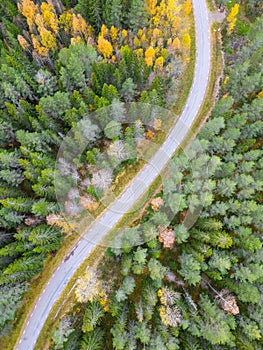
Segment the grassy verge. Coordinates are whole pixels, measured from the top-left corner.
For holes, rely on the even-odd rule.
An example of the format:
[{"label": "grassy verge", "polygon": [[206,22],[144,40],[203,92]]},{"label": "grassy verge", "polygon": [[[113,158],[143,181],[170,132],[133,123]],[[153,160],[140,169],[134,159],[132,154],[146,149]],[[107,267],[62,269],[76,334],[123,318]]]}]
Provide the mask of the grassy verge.
[{"label": "grassy verge", "polygon": [[[103,257],[105,250],[102,245],[107,246],[107,241],[114,236],[114,233],[118,228],[131,226],[143,215],[143,209],[152,197],[153,194],[160,188],[161,182],[161,175],[156,178],[156,179],[145,194],[140,198],[127,214],[124,215],[121,220],[111,232],[102,241],[100,246],[96,247],[90,255],[76,272],[52,310],[38,340],[36,349],[45,349],[48,337],[57,326],[59,318],[72,308],[72,307],[76,302],[72,288],[77,278],[84,273],[86,267],[98,262]],[[193,125],[192,130],[198,130],[200,125],[210,111],[214,103],[216,84],[219,75],[221,74],[222,66],[221,47],[219,34],[217,30],[219,25],[213,25],[211,32],[212,32],[211,38],[212,42],[212,54],[211,71],[208,89],[207,88],[206,98],[202,106],[197,119]],[[184,143],[186,144],[191,141],[190,137],[186,137]],[[56,319],[53,318],[56,314]],[[191,133],[192,138],[193,133]]]},{"label": "grassy verge", "polygon": [[[43,271],[31,281],[30,290],[26,295],[23,301],[23,306],[17,313],[13,329],[8,336],[1,338],[1,343],[3,349],[10,350],[14,349],[16,343],[22,331],[24,325],[34,305],[45,286],[60,263],[67,254],[77,242],[80,237],[79,233],[75,232],[65,238],[62,248],[58,251],[55,257],[50,255],[47,259],[44,265]],[[61,306],[61,300],[69,298],[67,302],[63,304],[61,311],[65,310],[73,297],[66,294],[71,290],[75,280],[85,269],[87,265],[94,264],[103,251],[103,241],[101,246],[96,247],[84,263],[80,267],[74,276],[69,282],[60,299],[58,300],[49,316],[48,320],[43,328],[37,344],[37,349],[44,349],[48,334],[50,336],[50,330],[56,326],[56,322],[53,320],[54,316],[58,311]],[[194,19],[192,15],[191,22],[192,20],[190,33],[192,40],[190,55],[190,62],[188,66],[184,71],[178,87],[179,93],[177,97],[176,102],[171,109],[174,116],[179,116],[182,111],[188,97],[194,75],[195,59],[195,46]],[[149,198],[150,194],[154,192],[161,184],[161,179],[159,176],[130,212],[123,217],[117,227],[124,226],[128,226],[139,217],[138,211]],[[123,190],[127,185],[142,168],[145,162],[140,160],[133,165],[129,167],[119,176],[118,181],[115,185],[114,190],[114,195],[117,196],[121,194]],[[104,201],[91,214],[95,218],[101,215],[106,208]],[[157,133],[153,142],[160,145],[164,140],[166,135],[163,133]],[[171,118],[168,120],[169,128],[173,125],[175,120]]]},{"label": "grassy verge", "polygon": [[216,9],[215,4],[214,6],[214,1],[212,0],[207,0],[208,9],[211,11],[215,11]]}]

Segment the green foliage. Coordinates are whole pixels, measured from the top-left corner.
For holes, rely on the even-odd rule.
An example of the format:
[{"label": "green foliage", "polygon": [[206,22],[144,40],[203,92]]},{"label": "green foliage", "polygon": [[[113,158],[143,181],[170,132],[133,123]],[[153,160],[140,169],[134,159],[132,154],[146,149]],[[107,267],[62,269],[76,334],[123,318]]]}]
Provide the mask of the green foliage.
[{"label": "green foliage", "polygon": [[[226,55],[226,73],[229,77],[222,85],[221,96],[200,134],[200,140],[187,149],[187,156],[181,153],[172,160],[160,194],[169,208],[175,215],[170,224],[166,214],[160,211],[153,216],[151,210],[146,211],[141,221],[136,221],[136,227],[125,231],[121,239],[122,244],[111,257],[113,266],[120,262],[120,271],[124,278],[115,274],[117,281],[110,300],[110,328],[101,326],[111,334],[112,347],[116,349],[138,349],[142,348],[157,349],[262,349],[262,313],[259,309],[262,302],[262,238],[261,234],[262,218],[262,208],[259,194],[262,189],[262,153],[260,149],[262,102],[260,83],[262,79],[261,55],[262,18],[251,27],[248,37],[250,41],[242,39],[239,50],[235,49],[233,44],[238,42],[240,30],[225,39]],[[129,47],[125,46],[121,50],[120,71],[122,80],[121,87],[130,77],[139,88],[138,80],[128,74],[127,67],[134,65],[135,59]],[[157,239],[159,224],[173,228],[176,240],[174,249],[163,249]],[[156,79],[148,91],[140,93],[140,100],[162,103],[162,82]],[[127,128],[125,135],[129,141],[133,132],[136,142],[144,139],[145,131],[137,116],[135,107],[131,105],[131,116],[134,121],[133,128]],[[164,287],[181,296],[165,308],[162,292]],[[167,327],[167,320],[176,316],[178,327]],[[190,219],[195,218],[200,216],[193,224]],[[141,222],[144,241],[141,240]],[[257,29],[256,39],[252,34]],[[149,218],[152,223],[145,223]],[[100,93],[103,87],[100,83]]]},{"label": "green foliage", "polygon": [[141,28],[147,25],[148,16],[146,10],[145,12],[146,2],[143,0],[131,0],[130,2],[130,6],[129,11],[127,15],[127,20],[129,27],[132,31],[136,32]]},{"label": "green foliage", "polygon": [[21,283],[11,284],[8,286],[1,286],[0,289],[0,329],[3,329],[5,325],[8,321],[12,321],[14,319],[16,311],[21,303],[21,298],[27,290],[28,288],[28,284],[24,282],[25,283]]},{"label": "green foliage", "polygon": [[148,266],[150,274],[151,279],[155,281],[159,281],[163,279],[164,276],[166,271],[166,267],[161,264],[157,259],[153,258],[151,258],[148,263]]},{"label": "green foliage", "polygon": [[74,330],[75,329],[71,328],[70,321],[68,318],[64,318],[59,322],[59,326],[58,327],[53,333],[53,334],[52,338],[55,344],[55,345],[54,349],[58,350],[62,348],[65,342],[66,343],[67,341],[69,336]]},{"label": "green foliage", "polygon": [[105,136],[110,139],[112,139],[120,137],[122,133],[122,127],[120,123],[116,121],[113,120],[107,124],[104,130]]},{"label": "green foliage", "polygon": [[[126,230],[120,238],[121,248],[112,249],[113,272],[119,269],[122,275],[113,287],[109,302],[109,313],[103,311],[97,300],[87,305],[82,327],[84,335],[74,331],[69,320],[62,320],[52,337],[56,348],[102,349],[107,346],[117,349],[215,349],[219,348],[258,349],[262,347],[262,313],[259,306],[262,301],[262,208],[260,196],[263,187],[261,142],[263,104],[262,87],[262,18],[257,19],[254,24],[245,23],[241,15],[232,36],[224,40],[227,79],[221,85],[221,97],[213,109],[211,116],[199,135],[202,152],[193,147],[174,159],[170,169],[170,177],[164,180],[163,198],[175,216],[170,224],[165,213],[159,212],[154,215],[151,224],[145,226],[142,234],[138,227]],[[95,33],[100,33],[102,23],[120,28],[115,41],[107,33],[104,37],[112,43],[114,58],[106,60],[99,55],[96,47],[97,39],[94,34],[74,36],[75,45],[68,45],[75,29],[64,31],[61,27],[56,38],[56,48],[45,57],[31,46],[32,39],[24,21],[18,16],[15,1],[6,0],[0,6],[1,23],[0,126],[0,240],[1,329],[15,317],[15,311],[26,288],[25,281],[39,273],[47,254],[58,249],[61,241],[61,231],[46,225],[47,216],[61,211],[56,202],[53,171],[58,149],[70,127],[74,127],[71,142],[72,149],[81,149],[88,157],[81,157],[81,172],[75,171],[73,177],[81,183],[84,176],[91,178],[97,165],[107,166],[102,150],[107,144],[122,146],[132,161],[137,160],[136,145],[146,137],[143,123],[153,122],[150,108],[140,115],[132,101],[164,106],[169,85],[168,68],[159,74],[146,65],[143,54],[134,51],[134,38],[140,28],[149,24],[144,0],[97,0],[61,1],[73,14],[72,5],[92,25]],[[165,286],[182,295],[172,310],[182,314],[180,327],[167,327],[160,317],[158,289]],[[218,307],[218,291],[223,287],[229,289],[236,299],[241,315],[234,318]],[[158,241],[158,225],[172,225],[176,239],[174,250],[163,249]],[[59,185],[67,200],[72,184],[72,167],[66,155],[62,170],[69,179]],[[261,1],[247,1],[241,5],[250,20],[261,12]],[[130,104],[130,126],[122,126],[125,110],[123,101]],[[21,32],[30,44],[24,51],[18,44],[17,37]],[[189,217],[197,212],[200,216],[193,228],[186,229]],[[93,109],[104,132],[99,132],[97,125],[88,115]],[[88,192],[95,198],[102,196],[102,191],[89,185]],[[128,29],[126,39],[120,29],[124,28]],[[146,50],[148,43],[142,41],[141,46]],[[230,7],[233,2],[220,1]],[[166,46],[167,39],[157,45]],[[58,12],[59,2],[53,1]],[[172,63],[169,55],[166,63]],[[81,194],[86,194],[87,185]],[[102,108],[108,106],[108,113]],[[143,221],[148,219],[146,212]],[[148,27],[141,32],[147,33]]]},{"label": "green foliage", "polygon": [[179,272],[188,283],[192,285],[195,285],[200,282],[201,278],[200,273],[201,267],[199,262],[190,254],[183,253],[180,258],[181,260],[181,268]]},{"label": "green foliage", "polygon": [[140,340],[142,344],[146,344],[145,345],[149,344],[151,332],[151,330],[147,327],[147,323],[145,322],[140,322],[142,323],[138,323],[134,326],[135,338]]},{"label": "green foliage", "polygon": [[105,9],[103,12],[103,19],[108,28],[112,26],[119,28],[123,27],[122,26],[124,14],[123,11],[123,1],[119,0],[106,0],[105,5]]},{"label": "green foliage", "polygon": [[97,60],[98,56],[96,50],[90,45],[86,45],[83,43],[76,43],[75,45],[71,45],[67,48],[63,48],[59,53],[59,57],[58,64],[59,69],[60,81],[65,91],[72,91],[76,89],[83,91],[86,85],[91,77],[92,71],[92,66],[93,62]]},{"label": "green foliage", "polygon": [[[99,169],[94,169],[100,165],[104,171],[109,165],[103,148],[109,143],[111,161],[115,164],[117,153],[121,161],[134,162],[137,158],[136,144],[145,138],[145,131],[141,122],[136,122],[139,114],[130,116],[130,126],[120,124],[126,117],[125,103],[139,100],[143,91],[150,90],[147,99],[159,104],[164,101],[168,79],[166,72],[155,73],[153,81],[148,80],[153,69],[147,66],[143,55],[136,54],[133,40],[138,29],[148,25],[148,15],[145,1],[96,0],[92,1],[73,0],[53,1],[49,4],[54,7],[54,18],[40,9],[42,1],[36,1],[38,14],[32,12],[33,2],[26,2],[22,16],[14,0],[8,0],[0,4],[1,24],[0,46],[1,50],[0,93],[0,184],[0,285],[7,285],[27,281],[40,272],[47,255],[59,249],[62,239],[61,231],[55,227],[59,222],[61,208],[57,202],[55,188],[63,194],[61,200],[66,202],[67,214],[76,214],[76,207],[70,197],[75,195],[70,190],[75,180],[80,183],[80,196],[86,196],[87,192],[96,200],[103,196],[102,181],[93,186],[87,183]],[[135,279],[128,274],[133,271],[137,277],[148,268],[148,250],[144,248],[139,250],[122,264],[123,282],[119,292],[121,301],[130,297],[135,289]],[[113,58],[106,60],[100,54],[97,47],[98,37],[102,23],[118,28],[116,39],[111,37],[110,31],[104,36],[113,46]],[[79,150],[87,154],[87,159],[83,156],[79,159],[64,154],[60,169],[54,173],[57,153],[63,140],[77,154]],[[134,229],[123,234],[122,246],[127,253],[142,242],[141,234]],[[69,336],[74,344],[74,331],[70,335],[61,323],[53,339],[57,348],[70,346]],[[100,347],[102,335],[95,327],[83,340],[86,348]],[[52,29],[50,41],[45,43],[45,29]],[[152,248],[151,255],[157,257],[161,252]],[[117,313],[118,307],[112,303],[112,314]],[[144,313],[150,317],[153,311],[146,308]],[[114,174],[110,173],[110,178],[116,175],[121,167],[117,167]],[[65,137],[72,127],[71,137]],[[95,118],[89,115],[96,109]],[[54,220],[55,226],[46,225]],[[53,18],[53,27],[48,21]],[[58,30],[56,30],[56,19],[58,19]],[[121,31],[127,28],[127,35]],[[82,14],[87,23],[77,13]],[[48,50],[47,45],[53,46]]]},{"label": "green foliage", "polygon": [[80,349],[83,350],[99,350],[103,349],[104,343],[104,335],[103,331],[99,328],[96,328],[95,330],[84,334]]},{"label": "green foliage", "polygon": [[100,323],[101,321],[101,319],[104,315],[104,313],[98,301],[92,301],[94,302],[89,302],[89,303],[85,311],[85,314],[83,319],[82,330],[84,333],[93,331]]},{"label": "green foliage", "polygon": [[122,85],[120,93],[124,100],[128,102],[132,101],[136,93],[136,85],[133,81],[132,78],[127,78]]},{"label": "green foliage", "polygon": [[102,20],[102,13],[103,5],[105,1],[103,0],[79,0],[77,5],[75,8],[77,13],[80,13],[93,27],[97,33],[98,33],[103,23]]},{"label": "green foliage", "polygon": [[189,233],[187,229],[184,225],[178,225],[174,227],[175,235],[177,244],[181,244],[186,242],[189,237]]},{"label": "green foliage", "polygon": [[199,303],[201,310],[202,316],[202,320],[200,326],[201,333],[204,338],[209,341],[212,345],[219,344],[226,344],[233,345],[234,338],[231,333],[231,329],[235,329],[235,321],[233,316],[229,316],[225,315],[223,311],[219,309],[209,300],[207,296],[201,295],[201,299]]}]

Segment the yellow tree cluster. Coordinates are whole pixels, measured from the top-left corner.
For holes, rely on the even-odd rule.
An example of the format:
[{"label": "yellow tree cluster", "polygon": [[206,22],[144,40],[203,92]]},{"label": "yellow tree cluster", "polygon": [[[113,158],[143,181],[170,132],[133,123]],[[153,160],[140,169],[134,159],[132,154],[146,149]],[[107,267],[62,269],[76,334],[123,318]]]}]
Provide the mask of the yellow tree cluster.
[{"label": "yellow tree cluster", "polygon": [[34,25],[36,16],[39,12],[39,7],[33,1],[29,0],[23,0],[21,4],[19,2],[17,5],[20,12],[24,15],[27,20],[28,25],[31,32],[34,28]]},{"label": "yellow tree cluster", "polygon": [[228,26],[227,29],[227,33],[230,34],[232,33],[235,27],[237,19],[237,16],[239,12],[239,4],[235,4],[232,8],[230,12],[227,17]]},{"label": "yellow tree cluster", "polygon": [[116,40],[118,37],[118,29],[116,27],[112,26],[110,29],[110,36],[113,43],[117,41]]},{"label": "yellow tree cluster", "polygon": [[65,12],[61,14],[59,18],[59,22],[60,28],[61,28],[66,32],[71,33],[73,26],[73,13],[69,11],[65,11]]},{"label": "yellow tree cluster", "polygon": [[[86,40],[87,42],[92,33],[92,27],[89,25],[88,24],[80,14],[77,14],[77,15],[73,13],[72,16],[72,33],[73,37],[70,41],[74,41],[75,38],[77,42]],[[83,40],[78,40],[81,38]]]},{"label": "yellow tree cluster", "polygon": [[58,32],[58,19],[55,12],[54,8],[49,3],[43,2],[41,5],[41,10],[44,23],[47,27],[51,29],[52,33],[53,32],[56,36]]},{"label": "yellow tree cluster", "polygon": [[[80,14],[76,14],[71,11],[67,11],[63,13],[58,17],[52,4],[43,1],[40,7],[31,0],[22,0],[21,4],[18,2],[18,10],[26,17],[34,50],[33,55],[37,53],[41,58],[45,58],[48,56],[49,52],[57,48],[59,36],[58,33],[60,29],[64,30],[70,36],[72,36],[71,41],[73,43],[88,40],[92,33],[92,28],[83,18]],[[29,50],[30,44],[26,39],[19,35],[18,40],[21,46],[25,50]]]},{"label": "yellow tree cluster", "polygon": [[30,51],[29,48],[30,48],[30,44],[28,42],[23,36],[19,34],[17,38],[20,45],[24,51]]},{"label": "yellow tree cluster", "polygon": [[154,16],[156,14],[157,0],[147,0],[148,9],[148,13],[152,16]]},{"label": "yellow tree cluster", "polygon": [[157,58],[154,65],[154,71],[161,72],[163,70],[164,62],[164,58],[165,57],[161,56]]},{"label": "yellow tree cluster", "polygon": [[189,34],[187,33],[185,33],[182,38],[182,43],[184,47],[188,50],[190,49],[191,45],[191,38]]},{"label": "yellow tree cluster", "polygon": [[[26,17],[30,32],[32,33],[31,36],[33,46],[36,51],[38,55],[44,58],[48,55],[49,50],[55,49],[57,47],[56,40],[56,36],[58,32],[58,19],[56,15],[55,11],[51,4],[43,2],[40,7],[30,0],[22,0],[22,4],[18,3],[18,8],[21,13]],[[23,49],[28,47],[24,40],[19,36],[18,40]],[[39,35],[33,34],[37,32],[39,33]]]},{"label": "yellow tree cluster", "polygon": [[111,283],[106,282],[102,279],[99,271],[97,265],[92,268],[88,267],[82,276],[78,279],[76,283],[75,294],[77,301],[81,303],[85,303],[89,301],[97,300],[106,312],[108,311],[109,298],[108,297],[111,291]]},{"label": "yellow tree cluster", "polygon": [[177,31],[178,31],[180,26],[181,20],[180,12],[182,7],[176,0],[162,0],[160,4],[160,5],[155,7],[155,12],[152,16],[152,20],[151,21],[154,27],[156,27],[162,30],[164,35],[169,33],[170,37],[171,36],[175,35]]},{"label": "yellow tree cluster", "polygon": [[[101,30],[99,34],[99,37],[101,37],[105,39],[113,45],[117,45],[117,39],[119,35],[119,29],[113,26],[109,29],[107,27],[104,23],[101,28]],[[126,37],[128,34],[129,33],[125,30],[124,29],[122,34],[121,32],[120,35]]]},{"label": "yellow tree cluster", "polygon": [[[156,0],[147,0],[148,6],[148,11],[151,16],[150,29],[146,33],[148,39],[148,46],[152,46],[153,48],[158,47],[162,50],[165,40],[167,43],[167,49],[170,54],[175,54],[179,51],[181,52],[185,62],[188,62],[191,43],[191,38],[189,34],[190,21],[189,16],[192,11],[192,0],[187,0],[182,3],[177,0],[161,0],[158,6]],[[138,34],[139,41],[136,37],[135,40],[135,47],[143,46],[142,37],[140,39],[139,32]],[[162,69],[162,59],[160,59],[154,68],[158,69]],[[151,58],[146,55],[145,60],[148,65],[153,65]]]}]

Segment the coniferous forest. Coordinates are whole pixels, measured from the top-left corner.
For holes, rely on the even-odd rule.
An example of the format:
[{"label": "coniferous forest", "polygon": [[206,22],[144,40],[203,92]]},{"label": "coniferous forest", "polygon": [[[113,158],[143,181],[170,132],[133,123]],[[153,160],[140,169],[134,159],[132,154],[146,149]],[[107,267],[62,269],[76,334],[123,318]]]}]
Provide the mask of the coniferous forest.
[{"label": "coniferous forest", "polygon": [[[97,200],[116,177],[118,169],[114,173],[108,169],[110,165],[103,159],[103,152],[108,146],[112,149],[111,158],[118,157],[117,150],[124,149],[118,161],[127,161],[128,148],[133,155],[130,162],[136,161],[136,145],[147,133],[139,118],[125,128],[120,124],[125,103],[140,102],[163,107],[169,98],[168,87],[175,88],[178,80],[189,61],[191,39],[189,34],[191,6],[190,1],[180,4],[163,2],[159,4],[140,0],[116,1],[59,1],[6,0],[0,4],[1,25],[0,32],[1,58],[0,91],[1,117],[0,126],[1,130],[0,177],[1,181],[0,204],[0,270],[1,307],[0,326],[2,330],[13,319],[22,296],[29,287],[29,281],[41,271],[47,255],[54,255],[72,229],[61,215],[61,208],[57,202],[54,183],[54,170],[58,150],[68,132],[84,117],[86,121],[92,112],[112,105],[113,112],[110,120],[99,119],[102,131],[91,121],[84,135],[88,142],[82,161],[82,167],[77,171],[76,178],[82,180],[82,199],[85,203],[92,199]],[[74,216],[78,211],[70,200],[75,195],[68,190],[67,214]],[[80,147],[83,139],[75,135]],[[64,164],[66,173],[68,164]]]},{"label": "coniferous forest", "polygon": [[[263,153],[262,149],[263,113],[263,9],[261,1],[220,1],[216,4],[227,11],[222,28],[222,49],[224,53],[224,70],[217,101],[208,119],[191,145],[172,159],[164,176],[162,185],[148,204],[142,215],[115,240],[116,246],[107,249],[104,259],[78,279],[75,294],[76,304],[58,323],[49,340],[49,349],[169,349],[242,349],[263,349],[263,268],[262,225]],[[112,171],[103,154],[106,148],[123,165],[136,163],[138,143],[155,133],[158,120],[147,120],[148,128],[137,118],[130,126],[120,124],[125,103],[139,102],[169,108],[183,73],[189,67],[191,43],[191,1],[91,0],[5,1],[0,7],[1,70],[0,99],[1,106],[0,201],[0,328],[4,334],[9,331],[23,297],[30,288],[30,280],[41,272],[46,257],[63,248],[63,242],[72,228],[68,226],[56,199],[54,175],[57,152],[67,133],[81,120],[95,111],[112,106],[111,121],[98,112],[103,131],[99,133],[93,118],[85,135],[89,141],[76,174],[82,190],[82,202],[98,201],[117,176],[118,168]],[[66,188],[67,199],[64,211],[71,216],[80,214],[74,204],[74,192]],[[193,225],[189,225],[190,216],[198,216]]]}]

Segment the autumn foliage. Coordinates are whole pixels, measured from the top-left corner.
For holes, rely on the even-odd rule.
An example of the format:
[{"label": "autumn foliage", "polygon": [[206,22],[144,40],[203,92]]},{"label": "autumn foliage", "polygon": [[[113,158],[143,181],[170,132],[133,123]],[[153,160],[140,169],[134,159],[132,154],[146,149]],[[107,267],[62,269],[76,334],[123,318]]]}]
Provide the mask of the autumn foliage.
[{"label": "autumn foliage", "polygon": [[237,19],[237,16],[239,12],[239,4],[235,4],[231,9],[230,12],[227,17],[228,26],[227,29],[228,34],[231,34],[233,31],[235,27]]}]

